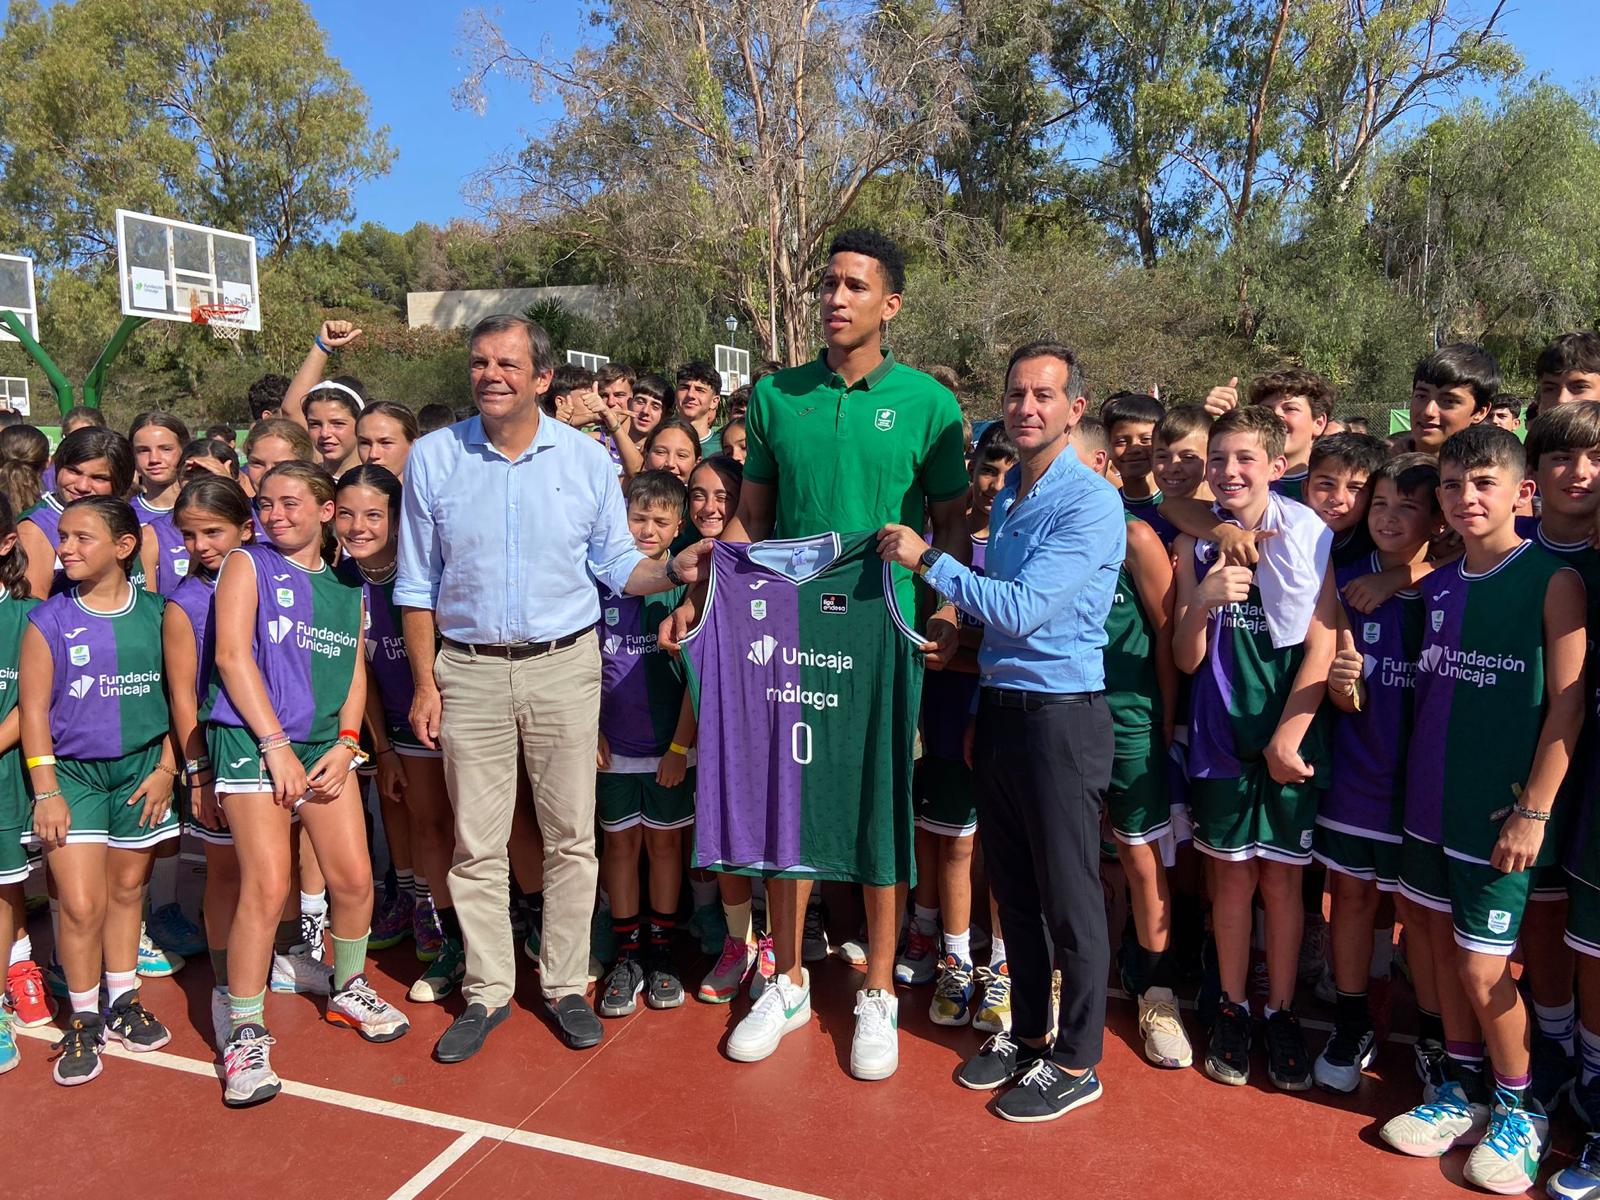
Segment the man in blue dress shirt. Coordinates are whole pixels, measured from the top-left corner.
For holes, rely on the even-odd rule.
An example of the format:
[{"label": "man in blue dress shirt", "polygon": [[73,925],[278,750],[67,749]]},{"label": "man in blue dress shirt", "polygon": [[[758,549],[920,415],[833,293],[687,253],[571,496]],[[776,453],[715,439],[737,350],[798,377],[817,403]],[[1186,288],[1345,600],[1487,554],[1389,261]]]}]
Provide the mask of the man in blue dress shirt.
[{"label": "man in blue dress shirt", "polygon": [[551,384],[554,364],[548,337],[538,325],[514,315],[480,321],[469,337],[469,371],[478,415],[419,439],[407,464],[395,591],[416,688],[410,721],[423,744],[440,747],[455,814],[456,850],[448,886],[465,948],[464,1011],[440,1039],[434,1054],[445,1063],[469,1058],[509,1012],[517,962],[508,911],[508,845],[515,804],[519,752],[530,778],[544,849],[545,906],[540,960],[542,991],[568,1045],[584,1049],[601,1041],[601,1024],[585,1000],[590,922],[596,890],[595,778],[600,682],[598,581],[617,593],[650,594],[698,580],[711,543],[702,542],[663,563],[649,562],[635,549],[613,463],[598,442],[541,414],[538,400]]},{"label": "man in blue dress shirt", "polygon": [[[993,506],[985,574],[978,575],[947,554],[928,548],[919,531],[891,524],[880,533],[881,556],[918,571],[935,589],[985,624],[972,760],[979,830],[1006,938],[1013,983],[1014,1035],[994,1035],[959,1074],[963,1085],[986,1089],[1017,1082],[994,1106],[1001,1117],[1018,1121],[1046,1121],[1097,1099],[1110,953],[1099,873],[1100,811],[1111,774],[1114,732],[1104,697],[1104,628],[1125,550],[1124,515],[1115,489],[1081,464],[1068,441],[1086,406],[1081,373],[1071,349],[1054,342],[1033,342],[1014,351],[1008,368],[1003,421],[1021,456]],[[1054,1045],[1048,1044],[1052,972],[1047,932],[1063,979]]]}]

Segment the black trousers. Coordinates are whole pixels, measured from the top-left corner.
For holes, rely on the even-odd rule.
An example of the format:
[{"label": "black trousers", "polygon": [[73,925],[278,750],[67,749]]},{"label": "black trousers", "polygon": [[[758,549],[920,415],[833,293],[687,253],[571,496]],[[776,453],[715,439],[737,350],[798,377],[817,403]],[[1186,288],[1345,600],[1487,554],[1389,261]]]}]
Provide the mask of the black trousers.
[{"label": "black trousers", "polygon": [[1103,695],[1026,707],[1001,707],[986,690],[980,698],[974,745],[974,782],[979,834],[1000,916],[1013,987],[1013,1027],[1017,1037],[1036,1039],[1047,1035],[1051,1000],[1050,941],[1063,979],[1053,1059],[1073,1071],[1095,1067],[1102,1055],[1110,953],[1104,895],[1099,872],[1100,812],[1112,771],[1114,730]]}]

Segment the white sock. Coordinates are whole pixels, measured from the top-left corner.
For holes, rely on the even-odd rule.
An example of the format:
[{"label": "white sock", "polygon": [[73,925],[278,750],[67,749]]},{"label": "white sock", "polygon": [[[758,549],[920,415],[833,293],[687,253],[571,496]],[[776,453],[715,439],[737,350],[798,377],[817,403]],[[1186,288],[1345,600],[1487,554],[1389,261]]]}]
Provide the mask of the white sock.
[{"label": "white sock", "polygon": [[937,907],[927,907],[920,904],[914,904],[914,919],[922,930],[930,933],[937,927],[939,912]]},{"label": "white sock", "polygon": [[105,972],[104,977],[104,984],[108,999],[108,1006],[114,1007],[118,1000],[125,995],[134,991],[137,986],[137,972],[132,970],[127,972]]},{"label": "white sock", "polygon": [[720,902],[719,886],[715,878],[703,880],[691,877],[689,880],[694,908],[698,910]]},{"label": "white sock", "polygon": [[1389,979],[1394,955],[1393,926],[1373,930],[1373,949],[1369,970],[1369,979]]},{"label": "white sock", "polygon": [[400,892],[415,896],[415,880],[414,873],[411,869],[401,870],[397,868],[395,873],[397,886]]},{"label": "white sock", "polygon": [[426,901],[431,902],[431,889],[427,880],[421,874],[414,874],[413,892],[415,899],[419,902]]},{"label": "white sock", "polygon": [[300,910],[302,916],[326,917],[328,910],[328,902],[326,890],[312,895],[301,890],[299,894]]},{"label": "white sock", "polygon": [[970,927],[958,934],[946,932],[944,937],[945,954],[955,957],[959,962],[965,963],[970,962],[971,957],[970,940]]},{"label": "white sock", "polygon": [[1600,1034],[1592,1032],[1580,1023],[1577,1027],[1579,1046],[1581,1051],[1580,1070],[1581,1082],[1586,1085],[1592,1083],[1600,1073]]},{"label": "white sock", "polygon": [[177,890],[180,859],[177,853],[164,858],[158,857],[153,860],[151,877],[147,889],[150,908],[156,909],[177,901]]},{"label": "white sock", "polygon": [[1540,1033],[1561,1045],[1569,1057],[1575,1053],[1574,1044],[1576,1021],[1576,1001],[1568,1000],[1563,1006],[1547,1007],[1536,1003],[1532,1005]]},{"label": "white sock", "polygon": [[32,959],[32,951],[31,938],[25,930],[13,943],[10,950],[8,965],[15,965],[20,962]]},{"label": "white sock", "polygon": [[991,949],[990,968],[996,970],[1006,962],[1006,953],[1004,939],[1000,937],[991,937]]},{"label": "white sock", "polygon": [[73,1013],[98,1013],[98,987],[84,992],[74,992],[70,991],[68,996],[70,1008]]}]

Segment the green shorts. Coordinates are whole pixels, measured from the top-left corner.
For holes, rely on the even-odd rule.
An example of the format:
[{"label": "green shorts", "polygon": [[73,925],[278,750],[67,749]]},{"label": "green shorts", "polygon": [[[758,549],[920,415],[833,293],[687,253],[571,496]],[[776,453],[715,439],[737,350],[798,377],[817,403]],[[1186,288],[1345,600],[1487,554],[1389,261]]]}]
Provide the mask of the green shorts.
[{"label": "green shorts", "polygon": [[946,758],[924,757],[916,761],[913,770],[913,788],[916,826],[927,832],[944,837],[962,837],[974,835],[977,825],[977,814],[971,769],[962,761]]},{"label": "green shorts", "polygon": [[1573,876],[1569,884],[1570,905],[1568,910],[1565,942],[1575,950],[1588,956],[1600,958],[1600,889]]},{"label": "green shorts", "polygon": [[1391,893],[1400,891],[1402,841],[1398,839],[1392,841],[1373,836],[1364,836],[1345,829],[1336,829],[1319,823],[1313,831],[1313,857],[1332,870],[1356,878],[1376,883],[1378,891]]},{"label": "green shorts", "polygon": [[680,785],[667,787],[658,783],[653,772],[628,773],[599,772],[596,781],[596,810],[601,829],[611,832],[619,832],[642,823],[647,828],[667,830],[690,826],[694,820],[694,771],[691,767]]},{"label": "green shorts", "polygon": [[0,827],[0,886],[25,883],[33,867],[23,843],[31,841],[31,827]]},{"label": "green shorts", "polygon": [[1250,764],[1239,778],[1197,779],[1190,781],[1190,806],[1193,841],[1198,849],[1216,858],[1233,861],[1261,858],[1293,865],[1308,865],[1312,860],[1313,832],[1321,791],[1312,784],[1280,785],[1271,779],[1264,764]]},{"label": "green shorts", "polygon": [[1129,731],[1118,729],[1115,734],[1112,774],[1105,801],[1107,813],[1115,838],[1127,844],[1147,844],[1158,840],[1171,830],[1171,795],[1167,782],[1168,755],[1160,737],[1153,730]]},{"label": "green shorts", "polygon": [[[147,849],[181,834],[176,798],[162,819],[147,827],[140,824],[143,806],[131,806],[127,803],[160,761],[162,743],[158,741],[119,760],[57,760],[56,767],[57,784],[67,803],[71,819],[66,843],[103,843],[119,849]],[[30,829],[22,839],[30,844],[35,842]]]},{"label": "green shorts", "polygon": [[1438,911],[1451,913],[1456,943],[1464,949],[1483,954],[1509,957],[1516,945],[1525,908],[1530,898],[1536,871],[1528,870],[1507,874],[1490,865],[1449,855],[1441,846],[1407,835],[1402,846],[1401,893],[1414,903]]},{"label": "green shorts", "polygon": [[[206,728],[207,747],[215,780],[214,788],[219,799],[227,795],[273,793],[274,785],[264,757],[259,751],[258,740],[249,729],[213,723]],[[291,747],[302,765],[309,772],[321,757],[336,744],[337,739],[323,741],[291,742]]]},{"label": "green shorts", "polygon": [[1570,877],[1565,869],[1558,864],[1553,863],[1532,868],[1533,881],[1530,897],[1531,902],[1551,902],[1568,900],[1569,894],[1569,883]]}]

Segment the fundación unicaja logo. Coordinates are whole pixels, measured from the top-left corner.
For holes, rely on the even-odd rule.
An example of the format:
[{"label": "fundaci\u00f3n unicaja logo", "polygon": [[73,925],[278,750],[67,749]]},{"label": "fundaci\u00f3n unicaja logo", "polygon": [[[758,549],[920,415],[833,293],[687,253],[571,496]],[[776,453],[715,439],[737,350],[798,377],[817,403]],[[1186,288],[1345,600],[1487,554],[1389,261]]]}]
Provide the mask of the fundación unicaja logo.
[{"label": "fundaci\u00f3n unicaja logo", "polygon": [[93,686],[94,680],[92,676],[80,676],[72,682],[69,688],[70,695],[75,699],[81,699],[85,697]]},{"label": "fundaci\u00f3n unicaja logo", "polygon": [[611,634],[605,640],[603,646],[604,653],[609,656],[613,656],[617,654],[620,649],[622,644],[622,640],[620,636],[616,634]]},{"label": "fundaci\u00f3n unicaja logo", "polygon": [[287,616],[281,616],[272,620],[269,625],[269,632],[271,639],[274,643],[281,643],[288,634],[294,627],[294,620]]},{"label": "fundaci\u00f3n unicaja logo", "polygon": [[749,661],[757,665],[767,665],[770,661],[777,644],[777,639],[770,635],[766,635],[752,642],[747,657]]}]

